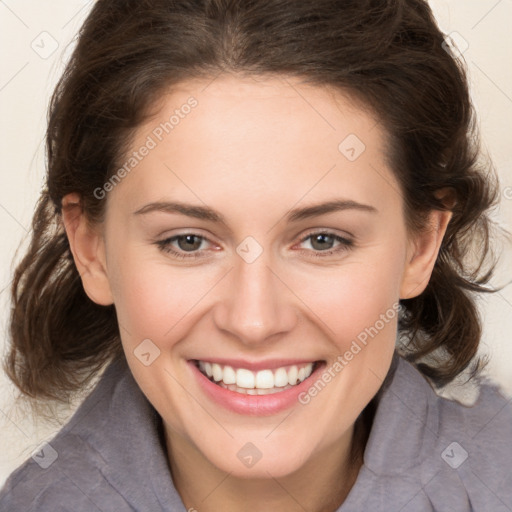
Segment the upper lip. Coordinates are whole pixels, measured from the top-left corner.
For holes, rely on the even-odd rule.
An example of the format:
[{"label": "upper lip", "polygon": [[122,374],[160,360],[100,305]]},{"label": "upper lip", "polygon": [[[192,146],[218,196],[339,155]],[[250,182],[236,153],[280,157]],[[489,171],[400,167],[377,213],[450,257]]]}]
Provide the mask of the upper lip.
[{"label": "upper lip", "polygon": [[276,369],[282,367],[294,365],[304,365],[310,363],[314,363],[320,359],[294,359],[288,358],[270,359],[259,361],[250,361],[242,359],[212,358],[207,357],[205,358],[198,358],[193,360],[197,361],[201,361],[219,364],[223,366],[230,366],[234,368],[244,368],[253,371],[257,371],[267,369]]}]

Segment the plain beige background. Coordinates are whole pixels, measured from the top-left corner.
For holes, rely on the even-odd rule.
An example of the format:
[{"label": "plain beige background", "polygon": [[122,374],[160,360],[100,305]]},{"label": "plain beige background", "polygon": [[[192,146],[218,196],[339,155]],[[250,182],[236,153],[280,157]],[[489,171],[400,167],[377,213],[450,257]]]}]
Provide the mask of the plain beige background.
[{"label": "plain beige background", "polygon": [[[1,133],[0,240],[0,324],[3,334],[0,346],[4,352],[7,340],[7,318],[9,306],[9,287],[12,276],[12,259],[17,246],[29,231],[32,213],[44,176],[44,135],[47,101],[72,47],[74,37],[93,2],[76,0],[54,0],[47,2],[32,0],[0,0],[0,33],[2,52],[0,82]],[[435,0],[430,3],[444,32],[450,35],[462,52],[469,68],[472,93],[477,108],[484,146],[492,157],[498,170],[502,185],[501,204],[494,218],[502,225],[512,231],[512,161],[511,157],[512,71],[510,64],[512,49],[510,22],[512,18],[512,0]],[[15,390],[0,371],[0,486],[12,470],[28,457],[40,442],[53,436],[59,426],[34,421],[20,409],[13,406]],[[512,395],[512,284],[500,292],[480,300],[484,327],[482,352],[491,356],[488,374]],[[498,286],[512,280],[512,251],[509,246],[503,254],[499,274],[492,284]],[[65,417],[70,415],[72,408],[65,412]]]}]

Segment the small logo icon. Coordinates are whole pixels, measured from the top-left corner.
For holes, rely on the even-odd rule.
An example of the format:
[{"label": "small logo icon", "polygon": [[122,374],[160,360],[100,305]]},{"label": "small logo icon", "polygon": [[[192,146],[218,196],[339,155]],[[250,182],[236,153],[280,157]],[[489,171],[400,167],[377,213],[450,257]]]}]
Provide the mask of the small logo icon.
[{"label": "small logo icon", "polygon": [[249,264],[253,262],[262,254],[263,250],[262,246],[251,236],[248,236],[238,245],[236,251],[245,262]]},{"label": "small logo icon", "polygon": [[262,453],[253,443],[248,442],[237,452],[237,456],[243,464],[249,468],[252,468],[262,457]]},{"label": "small logo icon", "polygon": [[149,339],[145,339],[134,349],[134,354],[145,366],[149,366],[159,357],[161,352],[159,348]]},{"label": "small logo icon", "polygon": [[338,149],[347,159],[352,162],[356,160],[365,151],[366,147],[364,143],[354,134],[350,134],[339,144]]},{"label": "small logo icon", "polygon": [[40,58],[44,59],[48,59],[57,49],[59,45],[57,41],[52,35],[45,31],[42,31],[31,43],[31,48],[38,54]]},{"label": "small logo icon", "polygon": [[468,453],[458,442],[453,442],[442,452],[441,456],[448,465],[454,469],[456,469],[461,466],[464,461],[468,458]]},{"label": "small logo icon", "polygon": [[49,468],[58,457],[57,452],[49,443],[45,442],[40,445],[33,451],[31,456],[34,461],[43,469]]},{"label": "small logo icon", "polygon": [[469,47],[469,43],[458,31],[453,31],[444,38],[444,42],[442,44],[443,49],[454,57],[460,57]]}]

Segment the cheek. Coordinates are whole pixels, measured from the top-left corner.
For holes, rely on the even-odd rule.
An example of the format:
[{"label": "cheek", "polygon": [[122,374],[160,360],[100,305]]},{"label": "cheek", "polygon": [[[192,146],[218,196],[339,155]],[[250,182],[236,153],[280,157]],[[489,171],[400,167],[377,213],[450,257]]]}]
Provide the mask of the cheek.
[{"label": "cheek", "polygon": [[161,345],[163,340],[168,344],[177,338],[187,322],[188,317],[211,287],[209,276],[197,269],[177,269],[165,264],[161,260],[149,259],[125,252],[115,266],[112,289],[119,323],[124,329],[124,337],[131,337],[131,343],[141,342],[140,338],[149,338]]},{"label": "cheek", "polygon": [[[119,239],[112,247],[110,253],[109,277],[118,319],[125,339],[129,339],[131,344],[136,344],[146,338],[152,339],[162,347],[168,348],[186,335],[187,331],[209,307],[213,306],[211,292],[226,270],[215,266],[180,267],[166,263],[165,258],[158,254],[148,255],[147,248],[122,247]],[[310,268],[307,272],[299,271],[291,265],[276,269],[287,283],[293,283],[292,290],[302,301],[296,306],[317,325],[324,325],[327,336],[335,342],[338,353],[343,353],[352,340],[376,323],[382,314],[386,314],[398,299],[401,271],[401,245],[382,244],[349,257],[346,262],[330,268]]]},{"label": "cheek", "polygon": [[[399,312],[398,284],[401,273],[400,267],[391,256],[386,260],[379,258],[352,264],[342,268],[329,279],[312,280],[307,285],[312,293],[308,293],[310,306],[328,327],[325,331],[330,339],[331,351],[326,370],[311,387],[303,403],[313,403],[315,420],[321,429],[327,425],[334,425],[332,419],[333,410],[331,404],[340,404],[335,414],[344,419],[323,433],[325,443],[335,440],[352,423],[378,390],[389,368],[395,347],[396,329]],[[324,287],[328,284],[329,293]],[[326,393],[318,390],[327,389]]]},{"label": "cheek", "polygon": [[[384,254],[380,252],[378,257],[370,258],[348,264],[324,275],[316,274],[303,281],[302,288],[307,291],[305,303],[325,322],[331,337],[336,337],[339,351],[345,350],[347,344],[371,327],[376,324],[379,331],[387,331],[388,325],[395,316],[398,303],[401,272],[401,268],[399,264],[400,258],[394,253],[383,259]],[[387,316],[387,321],[382,326],[381,315]]]}]

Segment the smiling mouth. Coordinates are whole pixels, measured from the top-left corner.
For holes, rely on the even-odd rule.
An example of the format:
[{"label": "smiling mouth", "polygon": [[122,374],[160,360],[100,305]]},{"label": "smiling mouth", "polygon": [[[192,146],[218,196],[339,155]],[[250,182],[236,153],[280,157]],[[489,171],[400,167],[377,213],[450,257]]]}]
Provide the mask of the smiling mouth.
[{"label": "smiling mouth", "polygon": [[316,361],[294,365],[290,365],[272,369],[265,369],[257,371],[252,371],[245,368],[235,368],[231,366],[208,362],[209,361],[195,360],[194,363],[202,374],[212,382],[223,388],[237,393],[249,395],[264,395],[278,393],[294,387],[308,378],[322,363],[321,361]]}]

